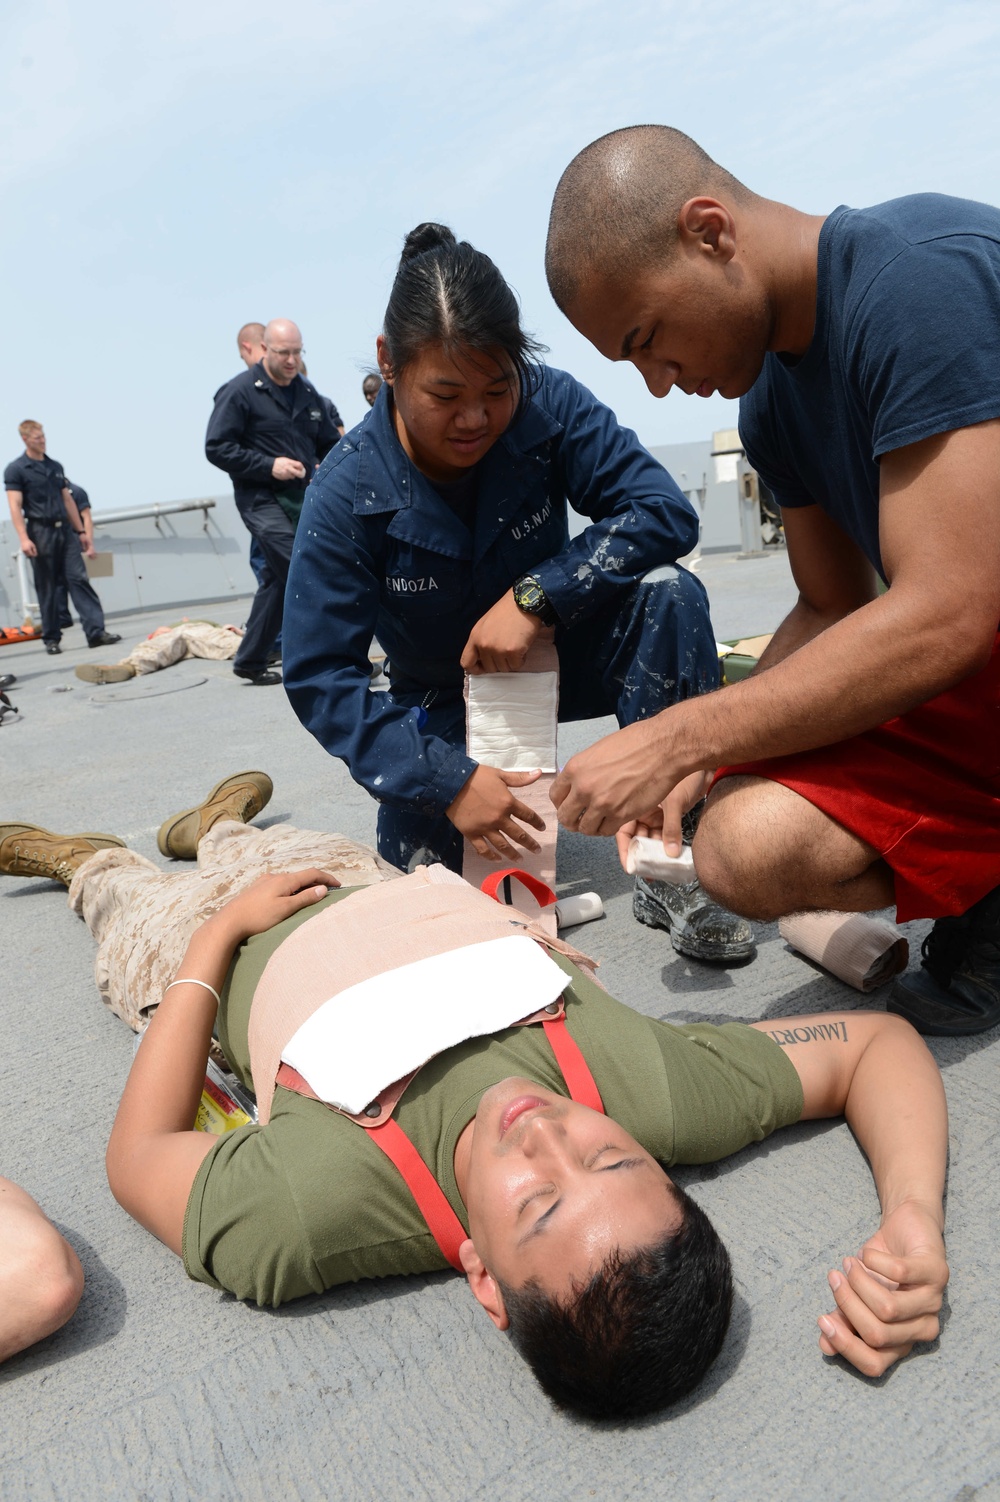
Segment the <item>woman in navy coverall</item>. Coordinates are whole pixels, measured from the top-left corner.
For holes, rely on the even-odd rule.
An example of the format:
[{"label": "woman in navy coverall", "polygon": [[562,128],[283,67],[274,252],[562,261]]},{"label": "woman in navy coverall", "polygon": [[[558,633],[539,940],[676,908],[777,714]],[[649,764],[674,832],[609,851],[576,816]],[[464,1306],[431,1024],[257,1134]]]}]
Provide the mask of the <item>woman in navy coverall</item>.
[{"label": "woman in navy coverall", "polygon": [[[672,479],[613,414],[569,375],[535,363],[538,349],[521,331],[517,301],[490,259],[436,225],[422,225],[408,237],[376,349],[384,384],[370,413],[325,459],[307,493],[289,574],[284,613],[284,681],[296,715],[378,801],[379,854],[404,870],[436,860],[460,871],[464,835],[482,852],[516,863],[516,845],[532,848],[535,817],[515,793],[533,774],[503,772],[476,763],[465,754],[464,672],[517,670],[535,636],[553,624],[560,663],[560,720],[615,716],[623,726],[718,685],[718,661],[703,585],[675,562],[697,545],[698,518]],[[702,959],[744,958],[750,931],[733,917],[719,948],[718,909],[708,946],[690,931],[706,901],[696,889],[681,919],[657,915],[678,946]],[[369,645],[374,635],[389,655],[390,690],[370,692]],[[570,542],[566,506],[590,519],[586,529]]]}]

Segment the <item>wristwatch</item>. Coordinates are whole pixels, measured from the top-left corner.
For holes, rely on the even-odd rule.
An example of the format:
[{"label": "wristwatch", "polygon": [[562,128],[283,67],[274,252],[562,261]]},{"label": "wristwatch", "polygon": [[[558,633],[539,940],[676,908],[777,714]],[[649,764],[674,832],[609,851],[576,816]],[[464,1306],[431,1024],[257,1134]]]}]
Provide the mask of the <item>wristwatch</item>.
[{"label": "wristwatch", "polygon": [[547,597],[537,577],[527,573],[513,583],[513,595],[516,605],[525,612],[534,615],[546,626],[555,626],[559,619]]}]

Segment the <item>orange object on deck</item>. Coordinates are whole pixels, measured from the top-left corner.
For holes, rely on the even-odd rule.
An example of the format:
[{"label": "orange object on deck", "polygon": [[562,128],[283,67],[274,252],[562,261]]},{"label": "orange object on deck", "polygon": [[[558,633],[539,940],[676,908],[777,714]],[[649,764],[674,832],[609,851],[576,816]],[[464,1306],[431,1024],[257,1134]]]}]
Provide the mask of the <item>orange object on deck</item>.
[{"label": "orange object on deck", "polygon": [[0,627],[0,645],[12,644],[41,639],[41,630],[37,628]]}]

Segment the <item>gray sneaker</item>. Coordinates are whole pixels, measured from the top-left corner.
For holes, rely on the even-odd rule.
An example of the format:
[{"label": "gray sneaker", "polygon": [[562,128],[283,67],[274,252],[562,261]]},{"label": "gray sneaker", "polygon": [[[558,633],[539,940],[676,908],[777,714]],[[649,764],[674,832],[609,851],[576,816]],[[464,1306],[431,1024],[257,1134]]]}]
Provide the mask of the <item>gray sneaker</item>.
[{"label": "gray sneaker", "polygon": [[718,963],[750,962],[756,952],[755,934],[749,923],[710,900],[697,881],[682,885],[646,879],[636,876],[632,911],[635,918],[645,925],[666,930],[675,951],[697,960]]}]

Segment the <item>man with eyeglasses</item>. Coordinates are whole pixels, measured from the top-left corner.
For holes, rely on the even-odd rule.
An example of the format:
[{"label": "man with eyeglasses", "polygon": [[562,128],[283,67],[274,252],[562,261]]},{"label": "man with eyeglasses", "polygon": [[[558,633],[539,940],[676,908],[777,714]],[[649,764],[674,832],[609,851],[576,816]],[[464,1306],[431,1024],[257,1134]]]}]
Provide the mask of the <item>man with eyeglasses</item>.
[{"label": "man with eyeglasses", "polygon": [[304,352],[299,328],[287,319],[269,321],[262,336],[263,358],[219,390],[206,435],[206,458],[232,477],[236,504],[245,523],[264,555],[266,567],[248,618],[245,635],[234,663],[234,674],[256,685],[279,684],[280,674],[268,668],[267,657],[281,624],[285,586],[299,512],[315,466],[336,443],[340,435],[321,396],[299,370]]}]

